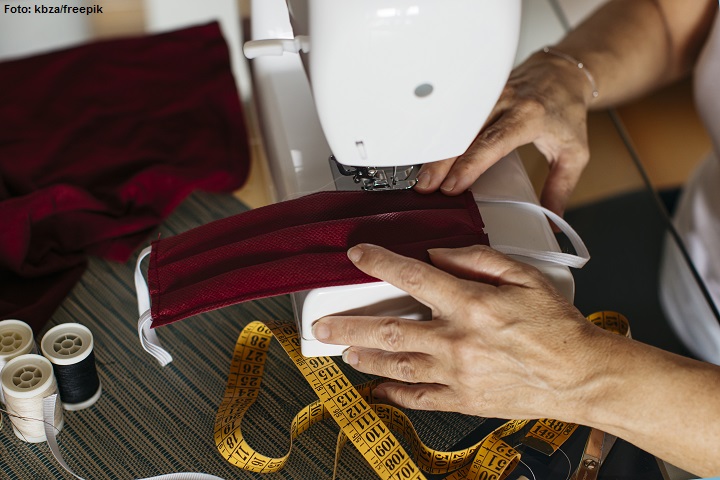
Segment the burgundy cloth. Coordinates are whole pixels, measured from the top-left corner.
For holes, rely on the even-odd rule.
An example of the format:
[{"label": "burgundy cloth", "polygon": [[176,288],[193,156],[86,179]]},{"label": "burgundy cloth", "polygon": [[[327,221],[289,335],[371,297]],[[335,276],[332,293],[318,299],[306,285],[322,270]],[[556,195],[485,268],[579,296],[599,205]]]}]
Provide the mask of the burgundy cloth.
[{"label": "burgundy cloth", "polygon": [[427,249],[441,247],[450,248],[489,243],[479,211],[471,193],[450,197],[439,193],[423,195],[410,191],[358,192],[323,192],[253,210],[199,227],[178,235],[153,242],[147,274],[154,328],[203,312],[250,300],[315,288],[372,282],[377,280],[361,272],[347,259],[346,250],[357,243],[373,243],[409,257],[429,261]]},{"label": "burgundy cloth", "polygon": [[88,253],[123,262],[171,210],[193,190],[228,191],[242,185],[249,170],[249,153],[240,101],[231,71],[228,49],[216,23],[140,38],[105,41],[0,64],[0,318],[17,318],[27,322],[38,331],[82,274]]}]

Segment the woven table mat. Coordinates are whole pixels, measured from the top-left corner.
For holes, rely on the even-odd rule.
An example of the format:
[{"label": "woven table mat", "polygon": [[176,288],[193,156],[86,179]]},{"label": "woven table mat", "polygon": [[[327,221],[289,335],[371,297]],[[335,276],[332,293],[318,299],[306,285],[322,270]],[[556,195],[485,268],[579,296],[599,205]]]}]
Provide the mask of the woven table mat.
[{"label": "woven table mat", "polygon": [[[226,462],[217,452],[213,439],[213,424],[224,390],[234,345],[241,329],[252,320],[293,320],[290,298],[285,296],[250,302],[199,315],[159,329],[158,335],[175,360],[164,369],[141,348],[137,335],[137,309],[133,278],[136,255],[125,265],[91,258],[88,270],[46,327],[68,322],[78,322],[88,327],[94,335],[94,350],[103,391],[98,403],[85,410],[65,413],[65,426],[57,438],[66,461],[77,474],[88,479],[131,479],[184,471],[208,472],[226,479],[255,478],[330,479],[338,427],[330,420],[314,426],[294,443],[291,456],[284,470],[273,474],[257,474],[240,470]],[[300,408],[317,398],[278,344],[274,342],[270,351],[261,395],[244,420],[243,431],[250,445],[265,455],[283,456],[289,447],[289,427],[291,419]],[[45,443],[28,444],[15,437],[6,415],[0,435],[0,478],[19,479],[73,479],[56,462]],[[187,199],[164,223],[160,230],[162,236],[173,235],[213,220],[246,211],[246,207],[232,196],[197,193]],[[408,412],[425,443],[436,449],[448,449],[483,422],[481,418],[438,412]],[[338,474],[340,479],[373,479],[375,475],[355,449],[350,446],[344,450]],[[369,379],[338,362],[355,384]]]}]

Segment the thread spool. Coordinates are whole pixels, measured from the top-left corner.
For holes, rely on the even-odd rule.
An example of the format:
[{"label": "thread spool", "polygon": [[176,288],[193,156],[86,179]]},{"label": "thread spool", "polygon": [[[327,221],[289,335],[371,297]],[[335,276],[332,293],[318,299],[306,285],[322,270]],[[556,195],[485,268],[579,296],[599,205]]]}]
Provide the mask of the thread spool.
[{"label": "thread spool", "polygon": [[[40,355],[32,354],[25,354],[14,358],[7,363],[1,374],[2,386],[6,401],[6,405],[14,432],[19,439],[31,443],[38,443],[47,441],[44,429],[44,425],[42,403],[42,399],[58,391],[51,362]],[[55,416],[55,427],[57,431],[61,430],[64,424],[61,402],[57,402]]]},{"label": "thread spool", "polygon": [[[31,353],[36,353],[36,348],[31,327],[26,323],[16,319],[9,319],[0,321],[0,373],[6,364],[12,359],[21,355]],[[5,403],[4,396],[0,388],[0,403]]]},{"label": "thread spool", "polygon": [[56,326],[47,331],[41,342],[41,350],[43,354],[52,364],[58,386],[59,395],[65,410],[74,411],[83,409],[91,406],[100,398],[102,389],[100,381],[97,373],[93,348],[94,343],[92,334],[88,328],[78,323],[64,323]]}]

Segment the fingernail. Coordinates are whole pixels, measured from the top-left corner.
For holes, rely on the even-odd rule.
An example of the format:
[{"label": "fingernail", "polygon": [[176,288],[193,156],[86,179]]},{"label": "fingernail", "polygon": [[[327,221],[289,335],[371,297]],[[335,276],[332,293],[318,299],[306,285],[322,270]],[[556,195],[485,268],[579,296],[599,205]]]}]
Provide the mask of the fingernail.
[{"label": "fingernail", "polygon": [[350,248],[347,253],[348,258],[353,262],[358,262],[361,258],[363,254],[363,252],[362,248],[358,246],[353,246],[355,247]]},{"label": "fingernail", "polygon": [[450,176],[445,179],[440,188],[442,191],[446,192],[450,192],[454,189],[456,184],[456,180],[454,177]]},{"label": "fingernail", "polygon": [[430,172],[424,171],[418,175],[417,180],[416,186],[422,189],[427,189],[430,185],[431,181],[431,177],[429,173]]},{"label": "fingernail", "polygon": [[384,391],[384,389],[377,389],[376,387],[376,389],[372,391],[372,393],[373,399],[378,400],[383,400],[387,399],[387,397]]},{"label": "fingernail", "polygon": [[353,366],[357,365],[359,360],[358,357],[357,353],[356,353],[348,348],[343,351],[342,356],[343,361],[347,364]]},{"label": "fingernail", "polygon": [[427,250],[428,254],[432,256],[433,255],[440,255],[445,254],[451,250],[452,249],[444,248],[433,248]]},{"label": "fingernail", "polygon": [[316,339],[321,341],[330,338],[330,330],[328,326],[323,323],[315,322],[312,326],[312,331],[313,335]]}]

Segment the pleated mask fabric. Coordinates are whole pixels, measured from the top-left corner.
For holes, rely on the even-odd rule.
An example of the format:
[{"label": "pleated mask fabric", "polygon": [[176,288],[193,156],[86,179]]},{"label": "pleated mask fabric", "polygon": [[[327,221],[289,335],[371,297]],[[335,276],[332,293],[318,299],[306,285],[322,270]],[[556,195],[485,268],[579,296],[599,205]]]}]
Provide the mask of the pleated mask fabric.
[{"label": "pleated mask fabric", "polygon": [[151,304],[152,327],[162,326],[204,312],[250,300],[329,286],[358,284],[379,281],[358,270],[346,256],[347,249],[359,243],[374,243],[402,255],[429,262],[428,248],[458,248],[478,244],[490,245],[481,216],[471,193],[451,197],[439,193],[424,195],[412,191],[362,192],[341,191],[318,193],[260,208],[210,223],[178,235],[153,241],[147,275]]}]

